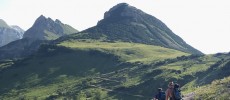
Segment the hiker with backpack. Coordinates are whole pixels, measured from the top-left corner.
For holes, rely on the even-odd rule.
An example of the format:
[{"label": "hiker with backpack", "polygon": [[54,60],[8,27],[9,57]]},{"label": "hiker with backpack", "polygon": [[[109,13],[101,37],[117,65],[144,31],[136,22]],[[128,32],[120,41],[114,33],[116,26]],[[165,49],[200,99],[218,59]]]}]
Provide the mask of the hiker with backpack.
[{"label": "hiker with backpack", "polygon": [[180,89],[180,85],[176,83],[174,85],[173,96],[174,100],[182,100],[181,90]]},{"label": "hiker with backpack", "polygon": [[173,99],[172,96],[173,98],[173,93],[174,83],[173,82],[169,82],[168,87],[168,89],[166,91],[166,100],[173,100]]},{"label": "hiker with backpack", "polygon": [[153,100],[165,100],[165,98],[166,96],[164,91],[162,91],[162,88],[158,88],[158,94],[156,94]]},{"label": "hiker with backpack", "polygon": [[168,85],[168,89],[166,91],[166,100],[182,100],[181,92],[179,84],[175,84],[172,82],[171,81]]}]

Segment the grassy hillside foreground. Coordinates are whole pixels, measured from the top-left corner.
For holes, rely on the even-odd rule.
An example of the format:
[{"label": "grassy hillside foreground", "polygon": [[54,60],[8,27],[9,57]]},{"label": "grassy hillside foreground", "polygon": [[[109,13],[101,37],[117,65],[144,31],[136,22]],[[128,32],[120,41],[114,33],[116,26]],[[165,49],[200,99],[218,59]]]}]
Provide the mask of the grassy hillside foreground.
[{"label": "grassy hillside foreground", "polygon": [[[138,64],[146,63],[147,64],[161,60],[170,58],[174,58],[178,56],[187,55],[186,53],[179,52],[175,50],[159,47],[147,45],[130,43],[111,43],[92,41],[87,41],[83,42],[77,41],[70,41],[61,43],[57,46],[53,45],[43,45],[37,53],[37,54],[26,59],[16,62],[6,70],[2,70],[0,76],[1,80],[1,93],[5,93],[0,96],[6,98],[10,97],[10,99],[16,98],[20,95],[27,98],[46,98],[63,88],[68,90],[67,85],[70,88],[82,87],[82,82],[91,79],[95,79],[95,76],[99,76],[103,74],[107,74],[113,72],[127,68],[130,68],[138,62]],[[83,89],[76,89],[77,93]],[[96,83],[100,80],[95,80]],[[2,66],[5,64],[1,64]]]},{"label": "grassy hillside foreground", "polygon": [[[213,98],[217,91],[221,89],[222,98],[226,95],[229,82],[229,73],[228,69],[230,58],[229,54],[225,54],[201,56],[191,55],[175,50],[156,46],[132,43],[118,42],[114,42],[112,43],[88,40],[68,40],[55,45],[42,45],[38,52],[34,55],[24,60],[12,61],[2,61],[0,65],[0,89],[0,98],[5,100],[22,99],[45,99],[49,100],[56,99],[66,99],[87,100],[116,99],[133,100],[150,99],[155,93],[157,88],[161,87],[165,90],[169,81],[179,82],[182,86],[183,94],[195,92],[197,98]],[[215,85],[216,88],[212,88],[212,92],[208,92],[209,88]],[[207,89],[207,91],[201,92],[200,91]]]}]

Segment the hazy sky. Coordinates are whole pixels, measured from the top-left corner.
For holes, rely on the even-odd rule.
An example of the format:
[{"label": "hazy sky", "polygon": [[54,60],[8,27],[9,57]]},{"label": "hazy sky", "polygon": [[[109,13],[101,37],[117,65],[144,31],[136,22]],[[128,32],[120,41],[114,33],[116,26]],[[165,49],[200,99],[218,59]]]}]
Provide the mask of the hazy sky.
[{"label": "hazy sky", "polygon": [[79,30],[83,30],[96,25],[97,21],[103,18],[103,13],[113,6],[119,3],[125,2],[142,10],[143,11],[156,17],[162,21],[176,34],[183,38],[187,43],[201,51],[207,54],[221,52],[230,52],[230,36],[229,38],[230,30],[230,5],[229,0],[0,0],[0,18],[6,21],[10,25],[18,25],[26,30],[31,27],[35,20],[42,14],[47,17],[51,17],[53,19],[60,19],[63,23],[68,24]]}]

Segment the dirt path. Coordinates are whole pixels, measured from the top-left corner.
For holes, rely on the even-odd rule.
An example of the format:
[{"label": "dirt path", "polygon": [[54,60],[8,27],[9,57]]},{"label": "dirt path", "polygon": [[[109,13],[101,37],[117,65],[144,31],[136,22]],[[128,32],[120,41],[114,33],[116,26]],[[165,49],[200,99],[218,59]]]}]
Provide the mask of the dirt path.
[{"label": "dirt path", "polygon": [[186,94],[183,98],[183,100],[194,100],[195,98],[195,94],[196,93],[192,92],[188,94]]},{"label": "dirt path", "polygon": [[136,97],[145,98],[147,97],[140,95],[135,95],[128,93],[124,92],[116,91],[109,89],[98,86],[94,85],[89,85],[92,87],[99,88],[105,90],[109,92],[113,92],[121,94],[123,94]]}]

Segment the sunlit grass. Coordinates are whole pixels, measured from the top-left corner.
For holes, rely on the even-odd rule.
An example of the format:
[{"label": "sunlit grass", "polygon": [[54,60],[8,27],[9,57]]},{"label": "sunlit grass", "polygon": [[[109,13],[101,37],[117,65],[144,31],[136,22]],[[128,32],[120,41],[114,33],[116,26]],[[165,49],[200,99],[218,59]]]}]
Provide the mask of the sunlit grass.
[{"label": "sunlit grass", "polygon": [[[4,99],[20,99],[19,95],[25,97],[25,99],[45,99],[48,97],[52,97],[52,95],[57,95],[56,99],[60,100],[68,98],[76,98],[84,100],[89,99],[100,98],[101,100],[106,99],[117,99],[117,98],[130,100],[130,98],[137,98],[133,95],[138,95],[149,98],[158,87],[167,88],[168,81],[172,81],[177,82],[182,85],[182,93],[185,94],[195,92],[197,96],[204,98],[212,99],[213,96],[219,93],[219,89],[226,91],[226,86],[219,85],[219,80],[214,82],[210,85],[198,83],[208,81],[212,82],[215,76],[215,70],[209,68],[214,64],[226,57],[217,57],[213,55],[199,56],[189,56],[189,54],[175,50],[157,46],[134,43],[120,42],[106,42],[90,40],[71,40],[62,42],[57,45],[44,45],[40,52],[36,55],[18,64],[17,68],[10,69],[5,73],[1,74],[0,78],[2,78],[2,84],[5,88],[10,90],[1,95],[0,96]],[[226,67],[227,61],[226,61],[217,66],[219,73],[222,67]],[[228,78],[221,80],[224,84],[230,81]],[[227,92],[223,92],[222,97],[227,96]],[[59,94],[61,90],[65,94]],[[5,66],[3,62],[0,66]],[[5,80],[10,78],[12,80]],[[132,62],[130,63],[124,63],[126,62]]]},{"label": "sunlit grass", "polygon": [[230,99],[229,97],[230,89],[229,91],[230,81],[230,77],[228,77],[218,80],[213,81],[211,84],[206,85],[196,88],[196,90],[194,91],[196,94],[196,98],[199,99],[197,98],[208,99],[212,99],[225,100]]},{"label": "sunlit grass", "polygon": [[137,62],[150,63],[154,61],[158,61],[160,60],[169,58],[173,58],[184,55],[189,55],[186,53],[175,50],[161,47],[157,46],[140,44],[136,43],[115,42],[114,43],[95,41],[89,40],[87,41],[82,42],[80,41],[66,41],[59,44],[57,45],[62,46],[63,46],[75,49],[91,49],[98,50],[109,53],[113,54],[120,57],[121,59],[122,60],[128,62]]}]

